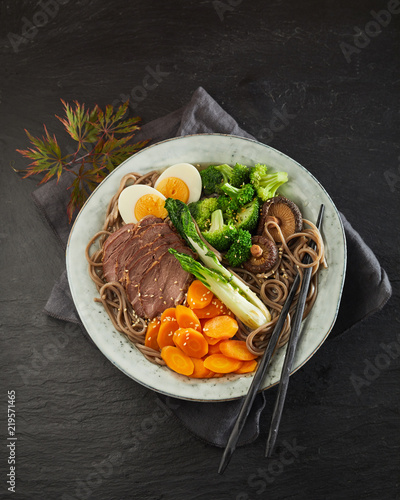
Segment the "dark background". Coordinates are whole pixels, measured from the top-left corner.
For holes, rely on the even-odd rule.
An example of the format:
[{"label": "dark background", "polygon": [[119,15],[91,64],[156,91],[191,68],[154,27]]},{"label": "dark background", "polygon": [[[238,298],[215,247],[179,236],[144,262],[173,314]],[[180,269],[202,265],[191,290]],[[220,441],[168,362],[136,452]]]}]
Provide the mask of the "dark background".
[{"label": "dark background", "polygon": [[[0,3],[0,15],[1,285],[0,495],[6,495],[6,420],[7,390],[16,390],[17,428],[17,493],[9,498],[28,499],[78,499],[253,500],[266,497],[273,499],[399,499],[399,260],[400,156],[399,147],[399,13],[383,20],[379,29],[372,14],[388,8],[387,1],[239,1],[70,1],[56,7],[54,1],[32,2],[6,0]],[[292,377],[274,463],[262,458],[276,389],[267,391],[261,434],[257,442],[237,450],[224,476],[216,475],[222,451],[196,439],[158,403],[158,396],[123,375],[75,329],[42,313],[48,297],[64,266],[64,251],[35,208],[30,195],[37,181],[23,180],[10,167],[25,168],[28,163],[14,150],[29,146],[23,128],[41,136],[43,122],[64,144],[65,135],[54,115],[63,113],[60,98],[104,106],[130,96],[144,124],[186,104],[197,87],[202,85],[249,133],[296,159],[319,179],[340,209],[373,250],[392,281],[393,296],[385,308],[341,336],[328,340],[305,366]],[[133,89],[141,85],[149,66],[165,73],[158,85],[139,103]],[[278,461],[285,440],[300,446],[292,463]],[[283,129],[273,132],[270,124],[277,111],[291,115]],[[369,32],[369,38],[356,40],[363,48],[354,47],[356,29]],[[390,343],[396,354],[389,361],[384,348]],[[44,24],[43,6],[54,11]],[[342,43],[353,48],[346,60]],[[356,390],[355,377],[365,382]],[[33,20],[42,26],[29,29]]]}]

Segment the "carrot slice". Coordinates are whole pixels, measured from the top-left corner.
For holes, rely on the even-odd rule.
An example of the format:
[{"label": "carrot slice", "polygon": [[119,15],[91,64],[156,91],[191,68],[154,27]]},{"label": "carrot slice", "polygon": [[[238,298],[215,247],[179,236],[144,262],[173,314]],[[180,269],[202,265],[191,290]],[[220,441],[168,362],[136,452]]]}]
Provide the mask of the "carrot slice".
[{"label": "carrot slice", "polygon": [[179,327],[176,318],[176,313],[175,308],[168,308],[162,313],[161,318],[161,322],[159,330],[157,337],[157,342],[160,348],[168,346],[174,346],[173,338],[173,334]]},{"label": "carrot slice", "polygon": [[234,372],[238,370],[242,365],[242,361],[237,360],[226,356],[222,354],[217,353],[206,357],[204,361],[204,366],[215,373],[219,373],[224,374]]},{"label": "carrot slice", "polygon": [[204,360],[197,358],[191,358],[193,363],[194,363],[194,370],[190,377],[195,378],[210,378],[214,376],[215,374],[204,366]]},{"label": "carrot slice", "polygon": [[188,289],[187,296],[187,302],[190,308],[195,309],[202,309],[209,305],[214,297],[213,293],[199,280],[194,280],[191,284]]},{"label": "carrot slice", "polygon": [[154,318],[153,320],[149,322],[146,333],[145,340],[145,346],[146,346],[158,351],[159,347],[157,342],[157,338],[161,322],[158,318]]},{"label": "carrot slice", "polygon": [[200,321],[194,312],[189,308],[182,305],[176,305],[176,319],[180,328],[192,328],[196,330],[201,331],[202,329]]},{"label": "carrot slice", "polygon": [[191,357],[197,358],[201,358],[207,354],[209,348],[207,342],[201,333],[197,331],[192,328],[188,328],[184,329],[180,329],[175,333],[173,338],[175,345],[181,349],[184,353]]},{"label": "carrot slice", "polygon": [[221,315],[225,315],[234,316],[232,312],[225,306],[225,304],[216,297],[214,297],[208,306],[200,309],[194,308],[193,310],[196,315],[199,319],[205,319],[203,318],[209,319]]},{"label": "carrot slice", "polygon": [[248,361],[243,361],[242,364],[242,366],[237,370],[234,372],[238,374],[243,374],[252,372],[256,369],[257,365],[257,361],[255,360],[252,360]]},{"label": "carrot slice", "polygon": [[203,332],[203,335],[209,345],[215,345],[219,343],[220,341],[224,340],[228,340],[232,337],[226,336],[225,336],[218,338],[209,337],[206,333]]},{"label": "carrot slice", "polygon": [[168,318],[172,318],[176,319],[176,309],[173,307],[165,309],[161,315],[161,322],[168,321]]},{"label": "carrot slice", "polygon": [[251,353],[248,349],[245,341],[239,340],[225,340],[219,343],[221,353],[229,357],[243,361],[248,361],[253,360],[258,357]]},{"label": "carrot slice", "polygon": [[225,339],[230,338],[234,336],[238,330],[238,324],[236,320],[230,316],[226,315],[217,316],[207,321],[204,325],[203,329],[203,333],[209,337],[221,339]]},{"label": "carrot slice", "polygon": [[167,346],[162,348],[161,352],[161,356],[164,361],[169,368],[178,373],[189,376],[193,373],[194,369],[194,364],[190,357],[181,351],[178,347],[172,346]]}]

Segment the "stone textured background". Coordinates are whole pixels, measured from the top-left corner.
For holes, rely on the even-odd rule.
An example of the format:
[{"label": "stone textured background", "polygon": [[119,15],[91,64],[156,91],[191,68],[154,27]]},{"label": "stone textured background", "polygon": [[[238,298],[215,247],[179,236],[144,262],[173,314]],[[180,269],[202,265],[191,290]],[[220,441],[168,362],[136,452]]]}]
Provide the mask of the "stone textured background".
[{"label": "stone textured background", "polygon": [[[54,1],[33,2],[4,0],[0,5],[0,192],[1,214],[0,245],[1,285],[0,498],[32,499],[254,500],[260,498],[283,499],[398,499],[399,463],[399,234],[400,153],[399,148],[399,14],[384,16],[382,9],[400,10],[395,1],[266,1],[256,0],[188,1]],[[24,168],[26,163],[15,149],[28,147],[24,129],[41,136],[44,122],[51,132],[61,133],[61,126],[53,115],[62,113],[60,98],[104,106],[130,96],[134,112],[147,122],[183,106],[198,86],[203,86],[248,132],[297,160],[316,176],[341,210],[376,254],[393,284],[393,296],[385,309],[338,338],[328,339],[314,357],[292,377],[274,461],[269,463],[262,458],[276,389],[268,390],[261,437],[254,443],[237,450],[224,476],[216,475],[222,450],[206,445],[190,434],[160,404],[155,394],[124,376],[74,328],[44,315],[42,311],[54,284],[64,268],[64,252],[30,199],[37,182],[22,179],[9,167]],[[6,494],[6,394],[11,388],[17,392],[17,494]],[[144,97],[140,90],[149,67],[163,72],[159,84]],[[278,461],[286,442],[297,445],[291,460]],[[354,385],[355,375],[366,382],[357,392]],[[394,350],[392,359],[384,350],[389,343]],[[370,34],[354,38],[359,29]],[[273,117],[284,116],[280,127]],[[379,27],[373,10],[385,26]]]}]

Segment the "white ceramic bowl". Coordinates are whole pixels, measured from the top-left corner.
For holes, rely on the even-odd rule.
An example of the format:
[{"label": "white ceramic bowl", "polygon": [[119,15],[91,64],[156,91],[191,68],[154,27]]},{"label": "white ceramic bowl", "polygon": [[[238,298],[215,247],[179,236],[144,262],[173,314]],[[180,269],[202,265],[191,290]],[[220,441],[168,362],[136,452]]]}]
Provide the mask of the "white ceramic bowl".
[{"label": "white ceramic bowl", "polygon": [[[333,327],[337,314],[344,282],[346,265],[346,245],[343,227],[337,210],[328,194],[315,177],[299,164],[279,151],[256,141],[240,137],[218,134],[202,134],[175,138],[158,143],[138,152],[113,171],[98,187],[90,197],[79,214],[71,231],[67,249],[67,272],[73,299],[81,319],[90,336],[104,355],[124,373],[144,386],[164,394],[183,399],[201,401],[220,401],[238,398],[246,394],[251,382],[252,375],[239,376],[231,375],[215,379],[191,379],[150,363],[123,335],[116,331],[101,304],[94,302],[97,290],[88,273],[88,266],[84,255],[88,240],[102,227],[108,202],[117,190],[122,177],[129,172],[145,173],[154,169],[163,169],[176,163],[186,162],[194,164],[233,164],[237,162],[250,166],[256,163],[265,163],[275,170],[287,171],[290,180],[278,191],[298,204],[305,218],[316,221],[321,202],[326,206],[323,224],[323,234],[327,252],[328,268],[319,272],[319,293],[315,304],[308,318],[304,321],[295,359],[293,372],[302,366],[319,348]],[[274,357],[262,385],[264,390],[279,382],[285,348],[281,348]]]}]

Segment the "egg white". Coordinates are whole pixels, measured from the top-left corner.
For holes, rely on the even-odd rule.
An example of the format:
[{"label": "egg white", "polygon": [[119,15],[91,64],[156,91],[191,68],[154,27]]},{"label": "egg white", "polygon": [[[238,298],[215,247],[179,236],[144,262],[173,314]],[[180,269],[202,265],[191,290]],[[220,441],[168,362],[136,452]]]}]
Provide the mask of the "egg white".
[{"label": "egg white", "polygon": [[175,164],[167,168],[160,176],[157,180],[155,184],[155,189],[157,186],[163,179],[170,177],[175,177],[181,179],[187,186],[189,190],[189,198],[187,203],[198,201],[200,199],[202,188],[202,183],[200,173],[194,165],[187,163],[178,163],[180,164]]},{"label": "egg white", "polygon": [[164,195],[160,192],[151,186],[143,185],[137,184],[139,185],[132,185],[125,188],[121,193],[118,200],[118,208],[121,216],[123,220],[126,224],[131,223],[137,223],[138,221],[135,215],[135,206],[139,198],[143,196],[148,194],[152,194],[157,196],[164,200],[166,199]]}]

